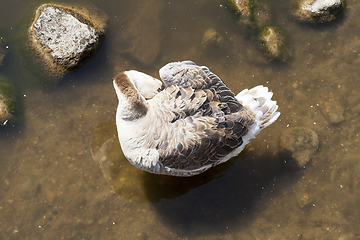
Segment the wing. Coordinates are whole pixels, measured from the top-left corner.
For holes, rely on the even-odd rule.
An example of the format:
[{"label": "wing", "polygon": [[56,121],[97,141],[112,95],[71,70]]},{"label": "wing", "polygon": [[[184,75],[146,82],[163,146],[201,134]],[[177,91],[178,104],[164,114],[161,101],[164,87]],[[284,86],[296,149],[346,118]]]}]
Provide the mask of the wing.
[{"label": "wing", "polygon": [[197,66],[194,62],[190,61],[184,61],[182,62],[173,62],[166,65],[159,70],[160,78],[164,82],[165,86],[176,85],[184,88],[189,87],[196,89],[210,89],[214,90],[220,101],[226,103],[230,109],[232,113],[243,110],[243,107],[232,92],[218,76],[214,74],[205,66]]},{"label": "wing", "polygon": [[159,159],[162,164],[169,168],[181,170],[195,170],[208,165],[215,165],[223,158],[237,148],[243,144],[242,136],[247,133],[249,127],[253,122],[253,116],[236,100],[234,95],[224,83],[215,74],[211,73],[207,67],[200,67],[191,62],[185,62],[169,64],[160,70],[160,75],[167,88],[151,100],[155,106],[156,116],[162,116],[164,122],[158,125],[156,131],[151,131],[160,133],[155,138],[156,143],[154,143],[159,153]]}]

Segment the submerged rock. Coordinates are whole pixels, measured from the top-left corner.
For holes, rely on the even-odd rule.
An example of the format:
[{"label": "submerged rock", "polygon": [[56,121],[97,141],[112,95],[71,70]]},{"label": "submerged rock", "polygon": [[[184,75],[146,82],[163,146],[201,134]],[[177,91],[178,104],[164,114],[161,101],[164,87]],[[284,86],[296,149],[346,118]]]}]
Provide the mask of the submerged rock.
[{"label": "submerged rock", "polygon": [[294,11],[293,9],[293,14],[297,20],[304,22],[318,23],[331,21],[335,19],[340,11],[343,7],[344,0],[303,0],[296,2]]},{"label": "submerged rock", "polygon": [[45,65],[45,69],[55,74],[65,72],[78,68],[82,63],[93,55],[100,45],[105,32],[104,27],[105,27],[106,17],[92,16],[90,12],[83,9],[75,9],[63,6],[52,4],[43,4],[37,9],[35,18],[29,30],[30,41],[30,45],[36,52],[42,64]]},{"label": "submerged rock", "polygon": [[227,0],[226,2],[228,7],[233,13],[237,20],[239,25],[246,28],[257,32],[265,26],[271,24],[271,20],[272,16],[271,11],[270,2],[266,0]]},{"label": "submerged rock", "polygon": [[274,25],[271,7],[269,0],[229,0],[225,2],[234,15],[237,20],[238,24],[252,35],[256,35],[259,42],[261,48],[265,53],[269,60],[275,60],[286,61],[289,56],[287,48],[287,43],[285,34],[285,30],[278,26]]},{"label": "submerged rock", "polygon": [[226,3],[227,5],[233,13],[236,18],[238,19],[239,23],[245,26],[251,24],[251,12],[253,12],[253,0],[227,0]]},{"label": "submerged rock", "polygon": [[151,65],[155,60],[159,54],[161,49],[162,39],[161,28],[162,22],[160,18],[160,12],[163,6],[163,3],[158,1],[152,2],[145,1],[141,6],[136,15],[134,19],[132,19],[128,26],[125,27],[124,31],[119,32],[118,45],[119,46],[116,50],[120,53],[139,62],[144,65]]},{"label": "submerged rock", "polygon": [[344,113],[344,109],[337,103],[335,102],[330,102],[320,101],[320,106],[322,110],[322,112],[327,121],[331,124],[337,124],[342,122],[345,121],[345,118],[343,114]]},{"label": "submerged rock", "polygon": [[15,121],[15,119],[14,115],[18,107],[18,103],[16,93],[15,87],[4,77],[0,75],[0,125],[6,125]]},{"label": "submerged rock", "polygon": [[4,38],[0,37],[0,66],[2,65],[4,57],[5,57],[6,53],[6,47],[3,41],[3,39]]},{"label": "submerged rock", "polygon": [[270,60],[277,60],[286,61],[289,55],[288,56],[288,51],[286,45],[286,37],[284,36],[284,32],[282,28],[278,26],[265,26],[259,35],[259,37],[260,45],[263,50]]},{"label": "submerged rock", "polygon": [[224,46],[225,44],[225,42],[223,38],[215,29],[211,28],[209,28],[209,29],[205,31],[202,42],[204,47],[207,48],[220,48]]},{"label": "submerged rock", "polygon": [[12,114],[10,114],[8,110],[8,106],[6,104],[3,99],[5,97],[0,93],[0,125],[6,125],[8,121],[9,121],[13,118]]},{"label": "submerged rock", "polygon": [[305,166],[307,163],[317,151],[319,146],[319,142],[318,138],[317,133],[310,129],[305,127],[297,127],[295,128],[290,128],[285,130],[281,135],[280,141],[280,145],[285,156],[284,157],[286,162],[286,166],[291,169],[299,169]]}]

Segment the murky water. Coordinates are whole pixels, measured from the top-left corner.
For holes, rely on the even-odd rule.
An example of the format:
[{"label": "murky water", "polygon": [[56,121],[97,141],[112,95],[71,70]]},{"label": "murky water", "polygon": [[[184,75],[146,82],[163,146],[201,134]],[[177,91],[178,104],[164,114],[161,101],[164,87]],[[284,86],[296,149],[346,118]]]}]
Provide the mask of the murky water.
[{"label": "murky water", "polygon": [[[35,70],[29,67],[29,60],[22,53],[21,39],[26,24],[41,1],[0,1],[0,34],[5,40],[9,49],[0,73],[12,79],[19,91],[24,109],[21,123],[12,128],[0,129],[0,239],[356,239],[360,237],[360,186],[359,131],[360,39],[359,35],[360,17],[356,11],[360,6],[358,1],[348,0],[346,10],[340,20],[332,24],[313,26],[296,23],[288,15],[286,1],[271,1],[275,8],[275,23],[284,27],[288,34],[292,58],[288,63],[268,63],[249,36],[239,29],[219,1],[171,1],[127,1],[101,0],[87,1],[103,10],[109,16],[109,27],[102,46],[93,58],[76,71],[65,76],[61,83],[50,89],[39,87]],[[194,178],[184,179],[156,176],[136,170],[127,164],[120,152],[115,157],[123,169],[105,176],[92,157],[90,147],[92,130],[97,124],[114,118],[117,101],[110,79],[116,71],[122,69],[136,69],[158,77],[157,70],[167,62],[190,59],[201,65],[205,65],[222,78],[234,92],[260,84],[268,86],[273,92],[282,114],[278,121],[258,135],[238,158]],[[299,171],[289,171],[279,153],[279,136],[284,129],[298,126],[307,127],[317,132],[320,142],[320,149],[306,167]],[[158,48],[151,48],[143,52],[154,58],[154,63],[147,65],[127,53],[121,35],[130,28],[152,29],[154,36],[144,29],[143,41],[157,42]],[[226,46],[220,50],[207,50],[202,44],[203,33],[211,27],[215,29],[225,38]],[[322,114],[321,104],[325,102],[341,106],[344,110],[345,122],[331,125]],[[146,21],[134,21],[139,14],[144,14]]]}]

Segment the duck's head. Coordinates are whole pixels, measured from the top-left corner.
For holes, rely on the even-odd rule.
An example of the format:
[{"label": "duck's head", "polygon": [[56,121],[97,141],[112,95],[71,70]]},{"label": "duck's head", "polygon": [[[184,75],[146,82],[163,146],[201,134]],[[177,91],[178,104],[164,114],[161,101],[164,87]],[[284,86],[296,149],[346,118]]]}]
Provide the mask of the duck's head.
[{"label": "duck's head", "polygon": [[152,98],[164,88],[161,81],[146,74],[133,70],[130,71],[121,71],[116,74],[113,80],[113,84],[119,101],[118,110],[118,114],[120,114],[123,119],[132,118],[136,119],[140,117],[145,115],[147,111],[147,105],[146,100]]},{"label": "duck's head", "polygon": [[[153,77],[141,72],[134,70],[128,71],[121,71],[116,74],[113,81],[117,94],[119,90],[123,95],[127,90],[132,89],[134,90],[134,88],[138,91],[140,95],[146,99],[151,99],[159,92],[163,89],[163,85],[161,81]],[[126,93],[129,94],[129,92]]]}]

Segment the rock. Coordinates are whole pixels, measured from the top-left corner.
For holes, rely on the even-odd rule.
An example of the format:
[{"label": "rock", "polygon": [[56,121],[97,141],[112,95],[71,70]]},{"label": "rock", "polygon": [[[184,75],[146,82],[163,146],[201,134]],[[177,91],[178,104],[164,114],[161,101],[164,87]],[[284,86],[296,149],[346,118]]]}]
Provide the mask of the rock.
[{"label": "rock", "polygon": [[331,124],[337,124],[343,122],[345,119],[344,115],[343,117],[344,110],[338,103],[334,102],[330,102],[320,101],[319,104],[321,108],[323,114],[327,121]]},{"label": "rock", "polygon": [[3,37],[0,37],[0,66],[2,65],[4,57],[5,57],[7,51],[6,46],[3,41]]},{"label": "rock", "polygon": [[229,0],[225,2],[227,3],[227,5],[230,10],[239,21],[239,23],[244,25],[245,26],[249,24],[251,24],[251,19],[250,17],[251,13],[253,10],[251,2],[254,2],[250,0]]},{"label": "rock", "polygon": [[97,16],[92,16],[90,11],[85,12],[84,9],[75,9],[63,6],[52,4],[43,4],[37,9],[35,18],[29,30],[30,46],[36,51],[41,63],[45,66],[45,69],[52,73],[58,74],[76,69],[86,60],[93,55],[100,45],[105,32],[104,30],[106,18]]},{"label": "rock", "polygon": [[[115,49],[120,52],[119,53],[137,61],[144,65],[148,66],[152,64],[158,56],[160,52],[162,41],[161,28],[162,22],[160,18],[160,12],[162,8],[163,3],[159,2],[151,2],[145,1],[141,6],[134,19],[131,19],[129,25],[124,28],[124,31],[119,32],[118,45],[119,47]],[[154,6],[155,3],[158,6]]]},{"label": "rock", "polygon": [[49,203],[51,204],[54,200],[56,196],[56,195],[55,193],[51,191],[47,191],[45,195],[45,197],[48,202]]},{"label": "rock", "polygon": [[270,60],[275,60],[286,61],[288,58],[288,51],[286,45],[286,37],[284,36],[284,32],[282,28],[279,26],[265,26],[259,35],[260,46]]},{"label": "rock", "polygon": [[12,115],[9,113],[8,108],[4,101],[3,100],[3,96],[0,91],[0,125],[6,125],[8,121],[12,118]]},{"label": "rock", "polygon": [[211,28],[205,31],[202,42],[204,47],[209,49],[220,48],[224,46],[225,44],[225,42],[223,38],[215,29]]},{"label": "rock", "polygon": [[237,20],[239,25],[255,32],[259,32],[264,26],[271,24],[271,17],[270,2],[266,0],[227,0],[226,2],[228,7],[234,15]]},{"label": "rock", "polygon": [[15,88],[10,82],[9,80],[2,76],[0,76],[0,125],[6,125],[15,121],[15,119],[14,115],[19,107],[18,105],[19,105]]},{"label": "rock", "polygon": [[227,3],[228,8],[232,11],[239,25],[244,28],[252,35],[256,35],[261,47],[264,51],[269,60],[275,60],[286,61],[289,56],[287,48],[287,43],[285,34],[285,30],[280,27],[273,24],[272,21],[272,14],[270,2],[267,0],[228,0]]},{"label": "rock", "polygon": [[287,167],[291,169],[298,169],[304,167],[314,154],[317,152],[319,144],[317,133],[310,129],[305,127],[298,127],[292,128],[287,129],[281,134],[280,143],[286,164]]},{"label": "rock", "polygon": [[294,17],[299,21],[304,22],[316,23],[329,22],[335,19],[340,11],[343,7],[344,0],[302,0],[296,3],[293,12]]}]

